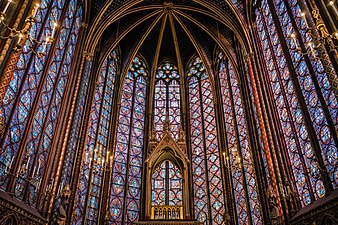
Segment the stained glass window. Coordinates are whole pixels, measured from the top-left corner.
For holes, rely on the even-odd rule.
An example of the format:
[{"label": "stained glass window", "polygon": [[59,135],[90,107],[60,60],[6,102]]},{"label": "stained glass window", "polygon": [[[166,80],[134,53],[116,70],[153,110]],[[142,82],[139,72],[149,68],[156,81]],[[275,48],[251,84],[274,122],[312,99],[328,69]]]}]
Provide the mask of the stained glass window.
[{"label": "stained glass window", "polygon": [[[119,55],[117,51],[113,50],[105,61],[102,67],[97,81],[95,93],[91,111],[91,115],[89,125],[85,148],[85,152],[81,170],[75,210],[72,222],[79,223],[83,220],[83,215],[85,215],[86,224],[97,224],[98,218],[98,213],[101,195],[102,180],[104,163],[109,161],[109,154],[107,149],[108,145],[108,135],[110,131],[112,105],[115,95],[114,91],[118,65]],[[87,211],[85,211],[85,207],[87,204]]]},{"label": "stained glass window", "polygon": [[[5,118],[7,126],[4,138],[1,142],[0,163],[2,167],[11,161],[12,165],[19,164],[21,169],[20,176],[16,179],[14,192],[16,197],[22,200],[26,195],[30,205],[35,206],[38,192],[43,192],[41,185],[41,180],[47,176],[46,171],[47,162],[52,160],[51,148],[60,117],[60,111],[68,81],[78,36],[82,21],[82,2],[73,0],[68,1],[45,0],[41,2],[41,6],[36,15],[37,21],[30,30],[30,36],[40,41],[44,41],[46,38],[51,36],[54,23],[58,23],[60,28],[55,37],[55,44],[47,45],[44,56],[40,57],[32,52],[30,47],[31,43],[27,41],[24,46],[6,94],[1,109],[2,116]],[[1,185],[1,189],[5,190],[7,188],[7,179]],[[22,152],[22,158],[17,158],[19,152]],[[61,19],[61,14],[65,11],[65,16]],[[44,46],[42,45],[37,49],[41,51]],[[27,138],[24,138],[24,134],[28,134]]]},{"label": "stained glass window", "polygon": [[189,64],[188,69],[189,100],[190,112],[191,140],[192,158],[194,198],[195,214],[197,219],[205,224],[223,224],[225,212],[223,186],[221,179],[220,154],[218,144],[214,100],[211,83],[209,77],[201,60],[199,57],[194,57]]},{"label": "stained glass window", "polygon": [[[322,157],[331,176],[332,182],[335,188],[338,186],[338,179],[335,178],[338,174],[338,165],[332,161],[332,155],[336,155],[335,160],[338,160],[338,152],[336,145],[338,144],[337,139],[335,144],[333,133],[337,127],[338,103],[328,81],[327,75],[320,60],[311,59],[312,65],[307,65],[305,57],[294,51],[291,50],[296,48],[291,38],[286,38],[289,49],[291,49],[290,53],[298,80],[308,112],[312,121],[313,128],[317,136],[317,141],[321,149]],[[290,37],[292,33],[300,33],[310,53],[311,52],[310,47],[307,45],[312,41],[309,34],[305,33],[307,29],[301,15],[301,11],[296,0],[285,2],[278,0],[274,0],[276,13],[279,15],[279,18],[283,17],[283,21],[280,19],[283,33],[285,37]],[[314,187],[321,198],[321,184],[317,183]],[[297,17],[296,23],[298,27],[294,28],[290,25],[295,16]],[[288,11],[289,4],[291,4],[294,14],[294,15]],[[329,110],[330,113],[325,113],[325,109]],[[316,85],[321,87],[316,89]]]},{"label": "stained glass window", "polygon": [[158,67],[156,76],[155,87],[155,96],[154,119],[154,123],[156,134],[158,140],[162,137],[163,133],[163,128],[167,115],[169,118],[171,132],[170,132],[174,139],[178,139],[181,118],[180,120],[180,94],[179,75],[176,66],[168,62]]},{"label": "stained glass window", "polygon": [[[337,126],[337,115],[338,105],[328,81],[326,73],[320,60],[315,60],[313,55],[306,56],[298,53],[295,49],[303,44],[309,53],[312,53],[309,45],[311,38],[306,32],[306,25],[297,1],[274,1],[274,8],[271,9],[267,1],[263,0],[261,8],[256,10],[257,17],[256,22],[258,34],[263,50],[263,54],[268,72],[267,75],[275,101],[274,102],[281,126],[293,174],[293,178],[303,206],[323,196],[326,192],[323,181],[319,173],[318,157],[322,157],[331,178],[333,186],[337,187],[337,164],[332,162],[337,160],[337,141],[334,134]],[[282,48],[281,39],[286,41],[288,51]],[[276,22],[280,25],[283,36],[279,35],[276,26]],[[274,22],[272,15],[273,11],[280,20]],[[292,61],[292,65],[287,63],[288,54]],[[317,154],[315,149],[320,150],[321,156]],[[290,36],[295,35],[295,40]]]},{"label": "stained glass window", "polygon": [[116,140],[116,146],[114,156],[114,164],[113,168],[109,204],[110,224],[132,224],[139,219],[141,187],[142,164],[143,154],[142,155],[144,136],[144,131],[146,95],[147,76],[148,74],[147,67],[144,61],[139,56],[134,58],[124,82],[121,103],[121,107],[119,115]]},{"label": "stained glass window", "polygon": [[168,160],[156,166],[152,175],[152,206],[163,206],[167,205],[182,206],[183,201],[182,196],[182,175],[179,169],[175,164]]},{"label": "stained glass window", "polygon": [[260,204],[258,198],[258,191],[252,155],[249,145],[246,120],[245,114],[237,77],[230,63],[223,56],[219,61],[219,71],[218,71],[221,87],[226,132],[228,155],[229,153],[228,159],[225,158],[226,163],[230,166],[232,180],[235,199],[235,203],[237,214],[237,219],[239,224],[262,224]]}]

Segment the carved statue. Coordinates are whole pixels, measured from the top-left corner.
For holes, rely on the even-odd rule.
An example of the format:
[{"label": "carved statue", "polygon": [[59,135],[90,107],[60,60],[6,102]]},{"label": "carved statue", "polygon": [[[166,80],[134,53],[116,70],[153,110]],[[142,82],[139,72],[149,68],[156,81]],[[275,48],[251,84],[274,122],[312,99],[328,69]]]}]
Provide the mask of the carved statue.
[{"label": "carved statue", "polygon": [[277,199],[274,193],[272,193],[274,192],[269,190],[268,192],[268,196],[269,212],[270,213],[269,216],[272,224],[275,225],[279,225],[280,223],[280,215],[279,210],[277,206]]},{"label": "carved statue", "polygon": [[57,213],[56,224],[61,225],[65,225],[66,223],[67,214],[66,209],[69,203],[69,198],[71,193],[70,188],[70,187],[67,183],[63,189],[60,196],[61,200],[61,203],[58,208]]}]

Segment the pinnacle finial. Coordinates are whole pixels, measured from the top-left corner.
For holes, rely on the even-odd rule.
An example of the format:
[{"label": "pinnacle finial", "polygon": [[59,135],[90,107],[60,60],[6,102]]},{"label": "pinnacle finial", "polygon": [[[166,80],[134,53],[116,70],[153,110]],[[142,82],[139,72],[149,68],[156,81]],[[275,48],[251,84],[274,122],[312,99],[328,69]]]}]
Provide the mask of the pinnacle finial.
[{"label": "pinnacle finial", "polygon": [[166,117],[166,118],[164,122],[164,128],[163,126],[164,132],[170,132],[170,124],[169,115],[167,112]]},{"label": "pinnacle finial", "polygon": [[163,9],[167,11],[171,11],[173,8],[173,3],[171,2],[164,2],[163,5]]}]

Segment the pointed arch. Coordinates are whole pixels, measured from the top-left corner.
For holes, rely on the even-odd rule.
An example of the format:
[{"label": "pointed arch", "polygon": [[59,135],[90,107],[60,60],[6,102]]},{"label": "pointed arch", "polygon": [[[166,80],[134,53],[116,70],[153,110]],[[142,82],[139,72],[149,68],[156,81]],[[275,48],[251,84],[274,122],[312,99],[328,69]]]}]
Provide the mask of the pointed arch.
[{"label": "pointed arch", "polygon": [[224,189],[221,179],[220,150],[218,143],[216,120],[213,92],[209,78],[201,59],[195,55],[188,64],[187,79],[188,79],[190,116],[191,134],[192,163],[193,173],[195,214],[197,219],[205,224],[222,224],[225,218]]},{"label": "pointed arch", "polygon": [[163,135],[163,130],[166,119],[168,115],[170,126],[172,130],[171,134],[175,140],[179,140],[178,139],[181,123],[181,108],[180,77],[177,66],[173,64],[171,60],[164,60],[157,68],[155,81],[154,108],[154,126],[157,140],[161,139]]},{"label": "pointed arch", "polygon": [[117,126],[116,143],[114,151],[114,165],[112,169],[111,185],[109,193],[109,212],[110,216],[109,222],[116,224],[122,223],[127,224],[132,224],[139,219],[141,192],[141,183],[143,163],[143,151],[144,140],[146,95],[148,79],[148,68],[143,58],[139,54],[133,59],[123,84],[120,112]]},{"label": "pointed arch", "polygon": [[[29,35],[39,42],[43,42],[52,35],[53,24],[57,21],[59,28],[55,34],[55,42],[50,45],[33,46],[35,51],[45,51],[40,56],[32,51],[31,43],[27,39],[13,74],[13,79],[10,83],[1,106],[1,114],[5,119],[7,125],[5,135],[1,141],[0,162],[1,170],[0,174],[5,182],[0,184],[2,190],[12,190],[17,198],[28,202],[31,206],[35,207],[38,199],[37,193],[42,193],[45,189],[41,180],[50,180],[47,168],[53,161],[53,142],[57,134],[58,124],[61,120],[61,109],[66,97],[67,90],[70,84],[71,65],[75,58],[74,52],[77,46],[83,13],[83,1],[71,0],[65,1],[43,0],[36,16],[37,22],[33,24]],[[19,173],[19,177],[10,183],[4,172],[4,166],[11,167],[13,175]],[[19,168],[27,168],[24,170],[18,171]]]}]

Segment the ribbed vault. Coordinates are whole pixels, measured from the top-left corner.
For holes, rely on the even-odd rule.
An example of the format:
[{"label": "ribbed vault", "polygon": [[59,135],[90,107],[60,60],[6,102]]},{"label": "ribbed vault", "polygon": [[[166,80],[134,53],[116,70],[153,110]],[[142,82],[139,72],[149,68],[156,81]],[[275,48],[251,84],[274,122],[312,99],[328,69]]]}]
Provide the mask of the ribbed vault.
[{"label": "ribbed vault", "polygon": [[[138,53],[144,56],[148,63],[155,66],[165,59],[172,59],[179,67],[183,75],[184,73],[184,66],[192,55],[197,53],[202,59],[207,68],[208,73],[213,77],[213,57],[215,46],[219,46],[227,56],[234,66],[234,68],[237,72],[237,67],[234,44],[239,43],[245,54],[251,52],[251,48],[245,16],[243,14],[245,4],[239,1],[210,1],[204,0],[188,1],[184,0],[166,1],[153,0],[143,1],[128,1],[96,2],[90,20],[90,29],[88,34],[85,48],[87,52],[93,53],[95,49],[99,48],[101,56],[101,65],[106,55],[107,56],[118,44],[122,50],[122,68],[127,68],[134,56]],[[121,73],[125,74],[126,70]]]}]

